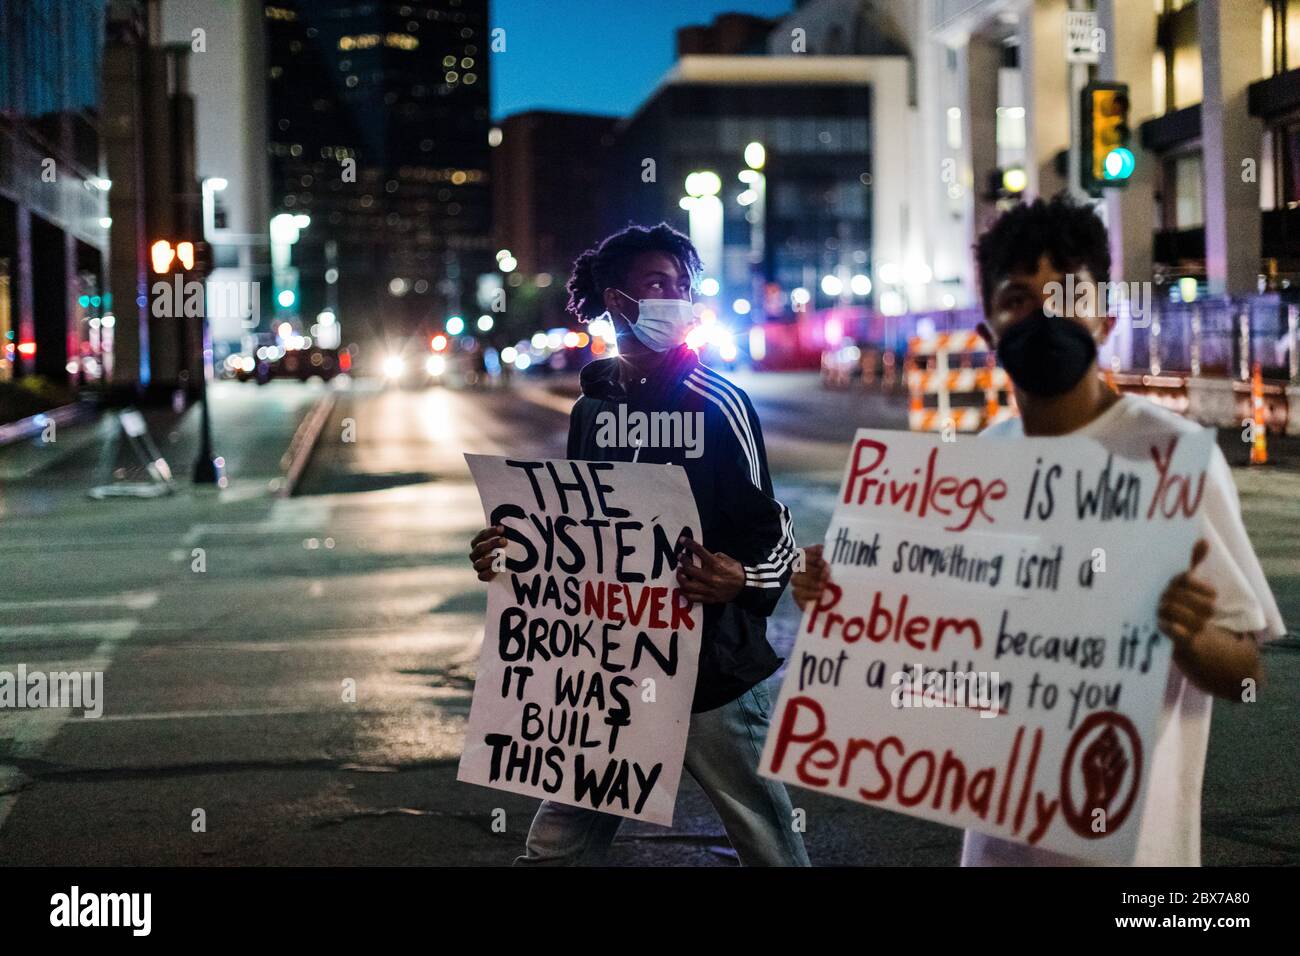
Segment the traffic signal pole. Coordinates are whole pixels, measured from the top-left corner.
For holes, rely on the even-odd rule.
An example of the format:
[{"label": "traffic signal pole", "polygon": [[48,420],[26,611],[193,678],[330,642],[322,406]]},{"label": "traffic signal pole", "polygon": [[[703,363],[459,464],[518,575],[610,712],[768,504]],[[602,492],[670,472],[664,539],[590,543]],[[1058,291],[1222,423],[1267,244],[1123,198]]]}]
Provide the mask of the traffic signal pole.
[{"label": "traffic signal pole", "polygon": [[200,346],[199,391],[200,417],[200,446],[193,470],[193,483],[222,487],[225,483],[223,472],[224,461],[213,454],[211,431],[211,419],[208,392],[208,381],[211,355],[210,330],[208,325],[205,288],[205,307],[200,318]]}]

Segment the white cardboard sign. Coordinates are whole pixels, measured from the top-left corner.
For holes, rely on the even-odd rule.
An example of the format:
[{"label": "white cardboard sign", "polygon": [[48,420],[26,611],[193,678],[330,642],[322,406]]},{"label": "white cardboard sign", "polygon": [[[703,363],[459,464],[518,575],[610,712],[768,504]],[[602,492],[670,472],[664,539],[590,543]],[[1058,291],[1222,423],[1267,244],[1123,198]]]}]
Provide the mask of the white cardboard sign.
[{"label": "white cardboard sign", "polygon": [[796,785],[1079,857],[1119,863],[1132,861],[1170,659],[1170,642],[1156,630],[1156,604],[1170,578],[1187,567],[1195,539],[1213,432],[1155,436],[1112,450],[1089,438],[941,440],[938,435],[859,430],[824,544],[832,583],[804,614],[763,754],[761,773]]},{"label": "white cardboard sign", "polygon": [[503,566],[489,585],[485,633],[458,780],[670,826],[683,761],[697,668],[703,612],[680,595],[676,585],[674,556],[680,535],[701,539],[699,519],[684,468],[672,465],[518,459],[465,455],[483,502],[486,526],[503,525],[508,541]]}]

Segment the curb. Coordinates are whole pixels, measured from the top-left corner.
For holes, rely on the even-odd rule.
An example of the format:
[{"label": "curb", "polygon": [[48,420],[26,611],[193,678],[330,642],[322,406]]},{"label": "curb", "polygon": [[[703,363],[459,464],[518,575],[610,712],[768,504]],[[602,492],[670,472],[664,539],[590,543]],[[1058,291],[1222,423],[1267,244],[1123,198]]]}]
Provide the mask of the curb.
[{"label": "curb", "polygon": [[0,448],[39,435],[50,422],[54,422],[56,426],[65,426],[78,423],[94,417],[95,409],[87,403],[79,402],[58,407],[14,422],[0,425]]},{"label": "curb", "polygon": [[328,394],[318,401],[297,428],[281,461],[281,467],[284,473],[277,495],[283,499],[291,496],[313,453],[320,436],[337,402],[335,394]]}]

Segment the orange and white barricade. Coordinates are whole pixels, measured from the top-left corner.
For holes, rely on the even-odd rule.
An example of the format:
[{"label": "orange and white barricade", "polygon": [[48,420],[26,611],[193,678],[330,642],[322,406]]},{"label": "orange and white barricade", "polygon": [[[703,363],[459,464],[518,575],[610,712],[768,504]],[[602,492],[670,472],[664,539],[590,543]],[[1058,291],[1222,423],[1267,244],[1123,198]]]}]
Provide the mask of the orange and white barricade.
[{"label": "orange and white barricade", "polygon": [[[923,338],[915,337],[909,340],[907,378],[910,396],[909,427],[915,431],[976,431],[1015,415],[1010,381],[1005,371],[996,366],[995,355],[976,331],[956,331]],[[974,357],[981,353],[984,358],[977,364]]]}]

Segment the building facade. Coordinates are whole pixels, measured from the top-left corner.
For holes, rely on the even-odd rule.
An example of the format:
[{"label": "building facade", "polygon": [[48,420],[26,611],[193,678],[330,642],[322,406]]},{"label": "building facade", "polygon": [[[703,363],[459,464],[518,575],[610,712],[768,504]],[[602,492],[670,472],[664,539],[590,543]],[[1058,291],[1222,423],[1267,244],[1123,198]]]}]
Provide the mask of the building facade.
[{"label": "building facade", "polygon": [[263,10],[266,35],[271,214],[301,217],[290,269],[276,277],[276,321],[304,324],[323,309],[331,308],[351,335],[409,329],[460,310],[473,289],[475,277],[490,267],[491,226],[488,3],[484,0],[416,0],[358,3],[342,0],[266,0]]},{"label": "building facade", "polygon": [[202,310],[184,309],[184,295],[174,295],[175,282],[203,284],[202,207],[195,152],[196,111],[189,78],[191,44],[164,42],[161,0],[111,0],[108,11],[100,112],[105,167],[109,190],[110,251],[108,282],[112,303],[112,370],[108,388],[118,400],[170,400],[178,390],[194,396],[205,371]]},{"label": "building facade", "polygon": [[[1085,200],[1078,167],[1079,91],[1092,80],[1126,84],[1136,168],[1125,189],[1109,190],[1100,203],[1111,229],[1118,278],[1172,285],[1190,278],[1204,295],[1247,295],[1270,289],[1288,289],[1300,278],[1300,233],[1296,221],[1300,106],[1300,3],[1288,0],[1100,0],[1095,4],[1062,0],[991,0],[979,2],[928,2],[927,42],[940,45],[956,69],[939,83],[947,92],[946,108],[960,114],[965,137],[954,152],[967,185],[978,185],[997,169],[998,108],[1005,105],[1005,87],[995,91],[987,81],[989,64],[1006,59],[1005,49],[1016,48],[1016,94],[1024,106],[1026,198],[1066,190]],[[1066,17],[1073,12],[1095,14],[1096,63],[1070,62],[1065,55]],[[984,219],[977,194],[965,219],[974,228]]]},{"label": "building facade", "polygon": [[190,89],[199,121],[195,131],[196,172],[199,181],[203,237],[209,249],[210,269],[206,278],[206,311],[215,362],[246,345],[249,334],[267,330],[273,308],[269,237],[270,203],[270,173],[268,154],[265,37],[262,0],[228,0],[217,5],[203,0],[165,0],[162,10],[164,42],[189,49]]},{"label": "building facade", "polygon": [[113,370],[112,323],[101,318],[113,308],[105,280],[109,246],[108,181],[102,159],[99,113],[100,68],[103,61],[105,4],[100,0],[7,0],[0,8],[0,382],[35,375],[65,386],[97,385]]},{"label": "building facade", "polygon": [[666,220],[691,233],[700,249],[720,308],[740,325],[800,310],[855,299],[862,304],[875,301],[875,293],[864,282],[882,262],[902,259],[906,229],[898,199],[905,190],[909,157],[905,137],[887,143],[883,131],[906,130],[912,106],[907,93],[907,61],[901,57],[818,56],[811,55],[683,56],[639,110],[621,125],[611,222]]}]

